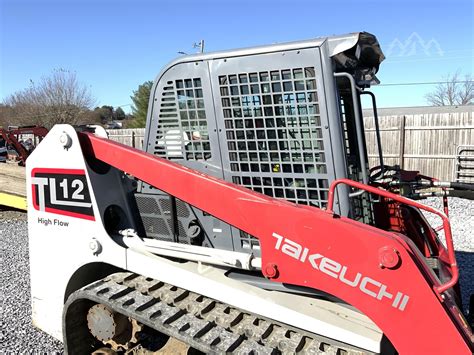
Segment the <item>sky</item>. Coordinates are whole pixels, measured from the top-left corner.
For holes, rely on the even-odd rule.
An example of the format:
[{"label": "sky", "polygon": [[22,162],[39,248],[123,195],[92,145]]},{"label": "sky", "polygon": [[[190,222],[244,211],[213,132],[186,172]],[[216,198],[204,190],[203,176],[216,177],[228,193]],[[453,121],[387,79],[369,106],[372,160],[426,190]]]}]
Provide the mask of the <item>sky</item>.
[{"label": "sky", "polygon": [[434,85],[390,85],[394,84],[439,82],[459,70],[462,74],[474,74],[474,4],[472,0],[372,1],[262,0],[202,0],[156,1],[148,0],[0,0],[0,101],[16,91],[27,88],[31,80],[36,81],[59,68],[75,71],[79,81],[88,86],[98,105],[122,106],[126,113],[130,111],[131,95],[145,80],[154,80],[162,67],[183,52],[194,53],[193,44],[204,38],[206,52],[305,39],[334,34],[365,31],[376,35],[387,58],[381,65],[378,76],[382,85],[374,88],[379,107],[418,106],[426,105],[425,94],[434,89]]}]

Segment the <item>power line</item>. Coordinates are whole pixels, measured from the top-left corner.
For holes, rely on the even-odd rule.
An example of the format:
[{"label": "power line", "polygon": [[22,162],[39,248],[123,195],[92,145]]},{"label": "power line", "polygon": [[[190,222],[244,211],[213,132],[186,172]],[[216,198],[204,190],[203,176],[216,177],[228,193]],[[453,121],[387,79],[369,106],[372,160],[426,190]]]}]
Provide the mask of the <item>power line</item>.
[{"label": "power line", "polygon": [[[445,50],[441,49],[441,51],[443,54],[445,53],[449,53],[466,52],[473,52],[474,50],[474,48],[465,48],[463,49]],[[390,47],[390,44],[388,43],[381,43],[380,46],[382,49]],[[398,56],[400,56],[399,54]]]},{"label": "power line", "polygon": [[424,85],[428,85],[445,84],[464,83],[470,83],[474,82],[474,81],[470,80],[466,80],[468,81],[448,81],[428,82],[422,82],[402,83],[391,83],[375,85],[378,86],[407,86]]},{"label": "power line", "polygon": [[471,59],[474,57],[472,56],[465,56],[447,57],[443,56],[426,58],[413,59],[403,60],[395,60],[392,58],[396,58],[400,57],[401,59],[401,56],[394,56],[390,57],[387,57],[387,60],[383,64],[401,63],[417,62],[430,61],[442,60],[463,59]]}]

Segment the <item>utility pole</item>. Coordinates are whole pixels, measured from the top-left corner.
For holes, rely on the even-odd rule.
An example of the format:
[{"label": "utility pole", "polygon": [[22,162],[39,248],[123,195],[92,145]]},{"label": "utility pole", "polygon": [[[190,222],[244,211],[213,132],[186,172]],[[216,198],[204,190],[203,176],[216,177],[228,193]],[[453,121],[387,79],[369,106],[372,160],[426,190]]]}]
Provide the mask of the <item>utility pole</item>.
[{"label": "utility pole", "polygon": [[197,43],[195,43],[193,44],[193,48],[198,48],[200,49],[200,53],[203,53],[204,51],[204,41],[203,39],[201,40]]},{"label": "utility pole", "polygon": [[[198,54],[199,53],[203,53],[204,51],[204,41],[203,39],[198,42],[193,43],[193,48],[199,48]],[[188,53],[183,51],[179,51],[178,54],[184,55],[188,55]]]}]

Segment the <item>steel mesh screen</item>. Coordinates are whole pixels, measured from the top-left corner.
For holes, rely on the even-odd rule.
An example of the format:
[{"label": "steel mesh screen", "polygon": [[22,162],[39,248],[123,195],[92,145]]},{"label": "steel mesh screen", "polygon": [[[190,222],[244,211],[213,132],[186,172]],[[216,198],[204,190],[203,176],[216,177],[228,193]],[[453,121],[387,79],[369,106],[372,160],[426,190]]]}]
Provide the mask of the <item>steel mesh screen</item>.
[{"label": "steel mesh screen", "polygon": [[200,78],[190,78],[181,80],[169,81],[163,88],[161,94],[161,99],[159,111],[159,120],[157,128],[154,151],[155,154],[169,159],[201,160],[211,158],[211,152],[204,102],[202,84]]},{"label": "steel mesh screen", "polygon": [[222,75],[218,78],[222,105],[232,181],[273,197],[286,199],[296,203],[324,206],[327,200],[328,181],[322,129],[319,108],[314,67],[306,67],[257,72]]},{"label": "steel mesh screen", "polygon": [[[169,241],[173,241],[173,222],[171,212],[171,202],[169,197],[164,195],[144,195],[138,194],[136,197],[137,204],[147,236],[160,240]],[[190,244],[186,231],[187,221],[192,218],[189,207],[182,200],[176,200],[176,204],[178,235],[179,242],[181,243]]]}]

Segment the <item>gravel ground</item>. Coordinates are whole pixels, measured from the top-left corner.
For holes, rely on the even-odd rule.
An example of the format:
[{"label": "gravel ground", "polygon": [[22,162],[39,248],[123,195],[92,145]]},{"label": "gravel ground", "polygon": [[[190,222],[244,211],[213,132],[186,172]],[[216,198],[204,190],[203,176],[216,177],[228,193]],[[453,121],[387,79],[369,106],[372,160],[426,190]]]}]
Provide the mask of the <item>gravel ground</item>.
[{"label": "gravel ground", "polygon": [[[7,354],[25,352],[26,348],[28,353],[63,353],[62,343],[33,327],[31,321],[27,236],[26,214],[19,212],[0,210],[0,223],[1,271],[0,288],[1,312],[0,354]],[[461,281],[464,305],[466,305],[468,295],[474,292],[474,201],[470,201],[453,198],[450,202],[450,212],[457,258],[461,271]],[[441,208],[441,203],[439,199],[431,199],[423,202],[434,207]],[[427,216],[430,222],[436,223],[435,219],[431,216]]]},{"label": "gravel ground", "polygon": [[[449,198],[448,202],[450,218],[452,229],[454,246],[456,251],[461,251],[474,253],[474,201],[457,198]],[[439,198],[430,198],[430,199],[419,201],[422,203],[442,211],[443,209],[442,200]],[[429,213],[425,214],[430,223],[435,226],[441,225],[441,219]]]},{"label": "gravel ground", "polygon": [[0,211],[0,229],[1,265],[0,294],[1,306],[0,310],[1,316],[0,324],[1,328],[0,339],[0,354],[37,353],[49,354],[63,352],[62,343],[32,326],[31,320],[28,248],[26,213],[7,211]]}]

